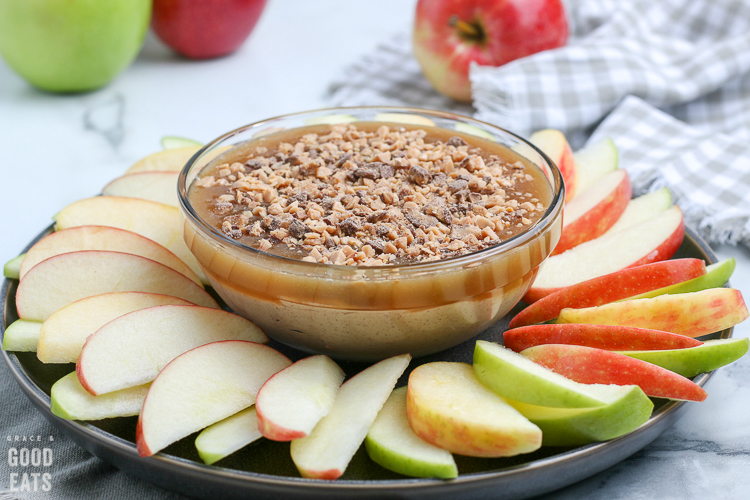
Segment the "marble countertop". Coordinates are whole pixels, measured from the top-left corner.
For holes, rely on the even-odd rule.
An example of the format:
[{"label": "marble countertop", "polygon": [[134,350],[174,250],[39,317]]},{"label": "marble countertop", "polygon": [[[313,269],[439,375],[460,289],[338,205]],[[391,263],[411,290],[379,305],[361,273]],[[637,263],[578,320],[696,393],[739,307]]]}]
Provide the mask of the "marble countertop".
[{"label": "marble countertop", "polygon": [[[415,0],[379,0],[375,2],[336,0],[271,0],[253,35],[236,54],[221,59],[199,62],[178,58],[150,34],[137,61],[108,86],[96,92],[70,95],[45,94],[32,88],[0,61],[0,167],[3,177],[0,200],[4,238],[0,239],[0,259],[4,262],[16,256],[30,240],[51,222],[51,216],[69,203],[99,193],[102,187],[141,157],[160,149],[159,140],[163,135],[178,135],[208,141],[228,130],[264,118],[290,112],[326,107],[326,86],[348,64],[392,34],[410,29]],[[624,499],[657,498],[670,499],[745,498],[750,488],[750,388],[750,355],[731,366],[720,369],[707,384],[708,398],[704,403],[692,403],[684,417],[661,437],[636,455],[589,479],[547,496],[551,498]],[[750,297],[750,248],[719,246],[714,248],[720,258],[734,257],[738,264],[731,283]],[[750,337],[750,321],[735,328],[735,336]],[[7,486],[0,481],[0,493]]]}]

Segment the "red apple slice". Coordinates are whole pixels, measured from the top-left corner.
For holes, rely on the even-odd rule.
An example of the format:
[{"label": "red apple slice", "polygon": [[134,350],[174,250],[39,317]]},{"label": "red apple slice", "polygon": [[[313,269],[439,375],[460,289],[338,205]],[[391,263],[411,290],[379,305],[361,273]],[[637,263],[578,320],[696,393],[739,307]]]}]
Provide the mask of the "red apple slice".
[{"label": "red apple slice", "polygon": [[608,325],[624,325],[666,331],[691,337],[695,337],[723,330],[744,321],[748,316],[748,311],[740,291],[728,288],[716,288],[696,292],[658,296],[653,298],[637,299],[618,302],[596,307],[580,309],[564,309],[556,322],[560,323],[578,323]]},{"label": "red apple slice", "polygon": [[83,250],[95,250],[114,251],[138,255],[158,262],[179,272],[199,284],[201,279],[181,260],[174,254],[161,245],[145,237],[133,232],[106,226],[79,226],[52,233],[35,244],[28,252],[21,265],[20,274],[21,279],[34,266],[40,262],[56,255]]},{"label": "red apple slice", "polygon": [[34,266],[24,277],[19,284],[16,294],[16,305],[20,318],[33,321],[45,321],[51,314],[73,302],[89,296],[118,291],[139,291],[174,296],[195,304],[210,307],[218,307],[217,303],[204,289],[188,278],[172,269],[149,259],[131,254],[103,251],[79,251],[59,255],[50,258]]},{"label": "red apple slice", "polygon": [[107,323],[125,314],[142,309],[162,305],[194,305],[188,301],[167,295],[139,292],[113,292],[84,298],[70,304],[55,312],[41,325],[37,349],[37,358],[44,363],[75,363],[79,356],[87,338]]},{"label": "red apple slice", "polygon": [[57,216],[56,225],[58,230],[87,225],[110,226],[134,232],[152,240],[167,248],[184,262],[205,282],[200,266],[195,258],[189,250],[182,237],[183,221],[176,207],[141,199],[111,196],[100,196],[74,202],[63,209]]},{"label": "red apple slice", "polygon": [[260,328],[245,318],[222,310],[195,306],[164,305],[143,309],[126,314],[106,324],[87,339],[76,365],[76,369],[81,384],[94,396],[146,383],[154,379],[162,368],[178,355],[201,345],[222,340],[241,340],[259,343],[267,342],[268,338]]},{"label": "red apple slice", "polygon": [[325,355],[319,355],[305,358],[276,374],[267,381],[258,393],[256,404],[258,416],[258,428],[266,438],[277,441],[289,441],[307,436],[321,419],[330,412],[340,386],[345,376],[344,372],[335,362]]},{"label": "red apple slice", "polygon": [[631,199],[622,215],[612,227],[604,234],[615,232],[647,222],[666,210],[672,205],[670,192],[666,187],[659,190]]},{"label": "red apple slice", "polygon": [[336,479],[343,474],[351,459],[364,440],[370,427],[392,391],[398,379],[406,368],[411,358],[407,353],[387,359],[375,364],[354,376],[340,387],[333,406],[329,414],[323,417],[307,437],[292,441],[290,450],[292,458],[302,477],[320,479]]},{"label": "red apple slice", "polygon": [[620,217],[624,211],[632,195],[631,185],[627,172],[623,170],[617,170],[607,174],[587,189],[579,192],[573,200],[566,204],[564,208],[563,229],[560,240],[552,255],[560,254],[582,243],[598,237],[605,233]]},{"label": "red apple slice", "polygon": [[625,326],[621,326],[578,324],[546,324],[526,326],[507,331],[503,334],[503,344],[512,351],[520,352],[525,349],[539,345],[550,344],[562,344],[579,345],[613,351],[640,351],[689,348],[702,345],[702,342],[681,335],[668,332]]},{"label": "red apple slice", "polygon": [[615,233],[610,233],[582,244],[562,254],[548,258],[541,266],[534,283],[523,299],[526,303],[531,303],[565,287],[624,269],[669,259],[677,250],[681,244],[684,236],[684,225],[682,213],[676,205],[647,222]]},{"label": "red apple slice", "polygon": [[232,340],[210,343],[187,351],[170,362],[152,383],[143,405],[136,429],[136,444],[140,456],[150,456],[172,443],[212,424],[231,416],[253,404],[258,390],[270,376],[291,364],[288,358],[277,351],[265,345],[239,340]]},{"label": "red apple slice", "polygon": [[642,293],[660,289],[677,283],[681,283],[705,275],[706,269],[704,261],[697,259],[677,259],[628,268],[578,283],[561,289],[538,300],[515,316],[510,323],[509,329],[544,322],[558,317],[560,312],[566,308],[583,308],[597,306],[636,296]]},{"label": "red apple slice", "polygon": [[138,198],[157,202],[176,207],[178,206],[177,187],[177,180],[179,172],[159,171],[153,172],[145,171],[122,176],[112,181],[103,188],[102,195]]},{"label": "red apple slice", "polygon": [[573,345],[547,344],[528,348],[520,353],[535,362],[557,373],[580,383],[593,384],[638,385],[647,396],[688,401],[703,401],[707,396],[706,392],[699,386],[688,379],[670,371],[652,364],[614,352],[589,347]]},{"label": "red apple slice", "polygon": [[411,428],[418,436],[429,443],[457,454],[480,457],[506,457],[534,451],[541,447],[542,435],[541,430],[524,417],[501,397],[480,383],[471,365],[463,363],[434,362],[419,366],[410,374],[407,393],[407,414]]},{"label": "red apple slice", "polygon": [[609,138],[605,138],[574,153],[574,159],[577,183],[575,195],[581,193],[597,182],[603,176],[617,169],[619,160],[618,151],[613,141]]},{"label": "red apple slice", "polygon": [[532,134],[529,141],[543,151],[557,166],[560,171],[564,181],[566,190],[566,202],[570,201],[576,192],[576,186],[577,182],[574,157],[571,149],[563,133],[557,130],[551,129],[545,129]]}]

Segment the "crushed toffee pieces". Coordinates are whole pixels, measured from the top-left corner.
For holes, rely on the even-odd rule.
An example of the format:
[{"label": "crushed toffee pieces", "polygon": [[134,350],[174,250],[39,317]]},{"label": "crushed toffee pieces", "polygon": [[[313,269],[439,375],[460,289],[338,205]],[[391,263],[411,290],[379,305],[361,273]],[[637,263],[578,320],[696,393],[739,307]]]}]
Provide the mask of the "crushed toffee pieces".
[{"label": "crushed toffee pieces", "polygon": [[440,128],[364,122],[355,124],[323,125],[294,129],[255,139],[234,148],[205,168],[190,188],[190,201],[202,218],[234,240],[266,252],[311,262],[345,265],[390,265],[432,261],[467,254],[498,244],[527,229],[541,217],[551,200],[551,190],[540,169],[503,145]]}]

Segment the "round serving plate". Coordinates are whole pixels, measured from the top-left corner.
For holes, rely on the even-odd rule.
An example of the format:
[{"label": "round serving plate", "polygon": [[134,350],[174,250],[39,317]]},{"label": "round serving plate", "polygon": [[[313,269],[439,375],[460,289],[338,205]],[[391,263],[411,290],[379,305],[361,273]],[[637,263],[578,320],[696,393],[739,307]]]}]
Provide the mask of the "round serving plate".
[{"label": "round serving plate", "polygon": [[[646,446],[679,419],[687,408],[687,403],[654,398],[655,409],[649,421],[627,435],[606,442],[571,448],[544,447],[533,453],[508,458],[486,459],[455,456],[460,475],[454,480],[410,479],[382,468],[370,460],[362,446],[340,480],[330,481],[301,479],[289,455],[289,444],[261,440],[210,466],[202,464],[195,449],[193,436],[181,440],[153,457],[140,458],[135,447],[136,417],[111,419],[92,422],[69,421],[57,417],[50,412],[50,389],[53,383],[76,368],[74,364],[41,364],[34,353],[3,352],[3,356],[17,382],[30,400],[54,426],[84,449],[128,473],[167,489],[196,498],[234,498],[276,499],[287,496],[301,499],[392,498],[437,499],[470,498],[515,499],[531,497],[563,487],[591,476],[619,462]],[[500,342],[510,320],[522,307],[516,306],[504,319],[476,337],[455,347],[430,356],[413,360],[397,385],[405,385],[410,371],[420,364],[437,360],[471,362],[475,339]],[[710,264],[718,261],[710,247],[692,230],[686,229],[685,239],[674,258],[700,258]],[[2,330],[17,319],[14,297],[18,281],[5,279],[0,297],[3,303]],[[270,345],[296,361],[306,355],[271,340]],[[361,370],[365,365],[350,363],[340,363],[349,376]],[[732,336],[731,328],[704,338],[728,338]],[[692,379],[699,385],[704,385],[712,374],[706,373]],[[53,230],[51,226],[29,245]]]}]

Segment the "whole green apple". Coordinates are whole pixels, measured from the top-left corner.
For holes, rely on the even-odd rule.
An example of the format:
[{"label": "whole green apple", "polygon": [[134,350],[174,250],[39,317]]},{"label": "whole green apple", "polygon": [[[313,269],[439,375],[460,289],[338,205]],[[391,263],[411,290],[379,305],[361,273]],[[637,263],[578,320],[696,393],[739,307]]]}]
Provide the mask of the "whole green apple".
[{"label": "whole green apple", "polygon": [[69,92],[93,90],[106,84],[130,64],[139,51],[149,24],[152,0],[0,0],[0,53],[10,67],[33,85],[44,90],[56,92]]}]

